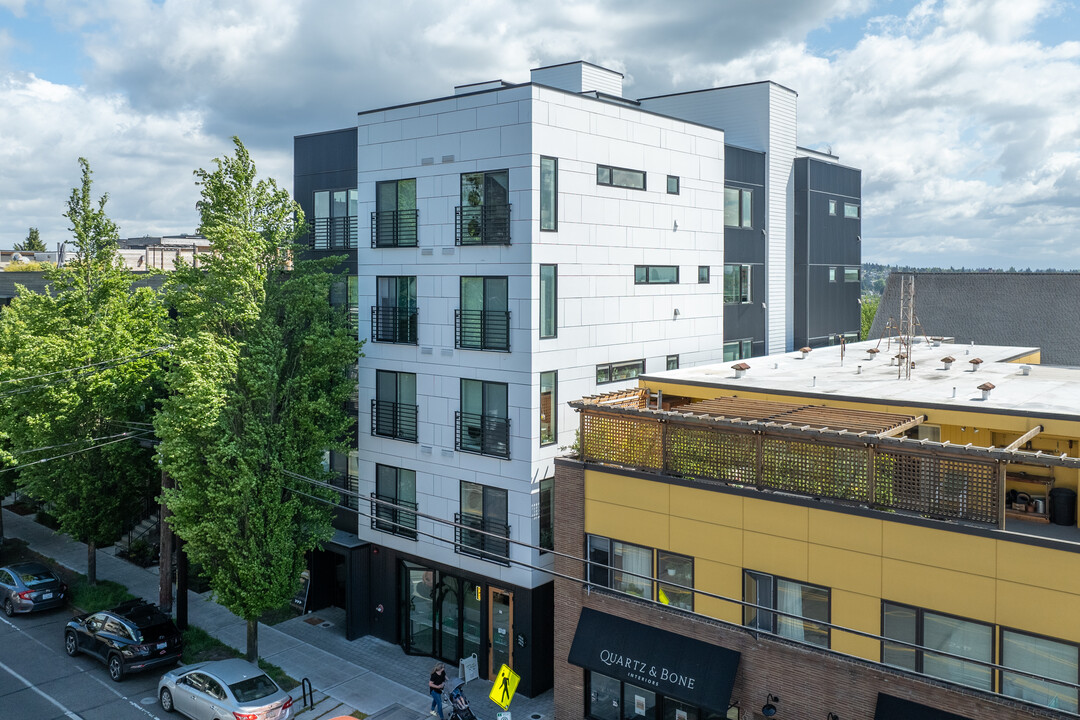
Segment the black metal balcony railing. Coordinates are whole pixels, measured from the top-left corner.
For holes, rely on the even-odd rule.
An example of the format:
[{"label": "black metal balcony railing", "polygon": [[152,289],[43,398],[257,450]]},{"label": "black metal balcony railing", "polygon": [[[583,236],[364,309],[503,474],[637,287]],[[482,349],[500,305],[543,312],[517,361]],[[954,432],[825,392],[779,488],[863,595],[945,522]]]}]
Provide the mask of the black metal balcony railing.
[{"label": "black metal balcony railing", "polygon": [[455,310],[455,347],[465,349],[488,350],[510,352],[510,311]]},{"label": "black metal balcony railing", "polygon": [[468,513],[455,513],[455,552],[474,556],[484,560],[509,566],[509,548],[510,526],[506,524]]},{"label": "black metal balcony railing", "polygon": [[371,434],[386,437],[415,442],[417,441],[417,424],[418,406],[386,401],[372,400],[371,409]]},{"label": "black metal balcony railing", "polygon": [[379,342],[406,344],[417,344],[417,337],[418,312],[416,308],[386,306],[372,306],[371,311],[372,341]]},{"label": "black metal balcony railing", "polygon": [[455,239],[457,245],[509,245],[511,241],[510,232],[510,218],[511,204],[499,205],[459,206],[455,209],[456,230]]},{"label": "black metal balcony railing", "polygon": [[398,499],[391,496],[371,493],[371,527],[376,530],[416,540],[417,536],[417,503]]},{"label": "black metal balcony railing", "polygon": [[389,247],[415,247],[418,243],[418,209],[402,210],[375,212],[371,212],[371,246],[380,248]]},{"label": "black metal balcony railing", "polygon": [[314,218],[309,221],[309,235],[311,247],[316,250],[329,250],[352,249],[357,247],[357,219],[354,215],[334,218]]},{"label": "black metal balcony railing", "polygon": [[455,415],[455,445],[458,450],[509,459],[510,455],[509,442],[510,419],[506,418],[457,411]]}]

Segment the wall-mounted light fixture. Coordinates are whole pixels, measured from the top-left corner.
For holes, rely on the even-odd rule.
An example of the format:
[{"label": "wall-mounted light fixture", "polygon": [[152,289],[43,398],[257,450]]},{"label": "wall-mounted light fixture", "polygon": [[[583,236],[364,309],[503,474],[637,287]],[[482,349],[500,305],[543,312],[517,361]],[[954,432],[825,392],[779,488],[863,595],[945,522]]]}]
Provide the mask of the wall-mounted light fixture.
[{"label": "wall-mounted light fixture", "polygon": [[761,711],[763,716],[768,717],[772,717],[776,715],[777,709],[774,703],[779,702],[780,698],[769,693],[767,696],[767,703],[763,706]]},{"label": "wall-mounted light fixture", "polygon": [[677,319],[680,315],[680,312],[678,308],[675,308],[673,312],[673,319]]}]

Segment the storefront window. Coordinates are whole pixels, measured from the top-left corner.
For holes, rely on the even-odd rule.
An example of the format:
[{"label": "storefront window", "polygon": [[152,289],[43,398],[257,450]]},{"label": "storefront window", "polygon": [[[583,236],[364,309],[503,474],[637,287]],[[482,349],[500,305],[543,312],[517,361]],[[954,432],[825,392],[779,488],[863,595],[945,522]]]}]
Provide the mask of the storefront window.
[{"label": "storefront window", "polygon": [[727,714],[720,714],[662,695],[650,690],[592,671],[586,671],[587,691],[586,716],[594,720],[720,720],[727,717],[738,717]]},{"label": "storefront window", "polygon": [[623,687],[623,701],[622,705],[623,711],[622,716],[623,720],[656,720],[656,712],[657,696],[655,692],[626,683]]},{"label": "storefront window", "polygon": [[594,672],[589,672],[589,705],[587,709],[589,717],[599,720],[621,720],[620,705],[620,681]]},{"label": "storefront window", "polygon": [[455,664],[461,659],[476,652],[479,657],[483,630],[481,602],[478,598],[481,588],[476,584],[450,574],[404,561],[401,566],[401,645],[409,654],[430,655]]}]

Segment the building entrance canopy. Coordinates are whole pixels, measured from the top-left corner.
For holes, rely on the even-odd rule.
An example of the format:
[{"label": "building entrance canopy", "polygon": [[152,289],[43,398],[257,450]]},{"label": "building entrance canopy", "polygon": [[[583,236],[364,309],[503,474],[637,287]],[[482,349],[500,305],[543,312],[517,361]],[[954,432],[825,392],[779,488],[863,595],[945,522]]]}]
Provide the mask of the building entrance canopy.
[{"label": "building entrance canopy", "polygon": [[570,663],[685,702],[723,714],[728,708],[741,653],[584,607],[581,614],[568,659]]},{"label": "building entrance canopy", "polygon": [[879,693],[875,712],[874,720],[969,720],[965,717],[910,701]]}]

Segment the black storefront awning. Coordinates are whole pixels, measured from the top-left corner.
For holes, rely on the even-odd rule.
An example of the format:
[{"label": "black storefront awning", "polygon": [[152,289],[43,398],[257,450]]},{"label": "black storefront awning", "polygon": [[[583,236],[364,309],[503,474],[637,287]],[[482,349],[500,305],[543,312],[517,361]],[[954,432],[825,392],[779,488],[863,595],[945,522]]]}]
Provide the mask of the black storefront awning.
[{"label": "black storefront awning", "polygon": [[722,713],[728,708],[740,656],[739,652],[682,636],[653,627],[585,608],[581,614],[567,662],[700,707]]},{"label": "black storefront awning", "polygon": [[910,701],[879,693],[874,718],[876,720],[970,720],[965,717]]}]

